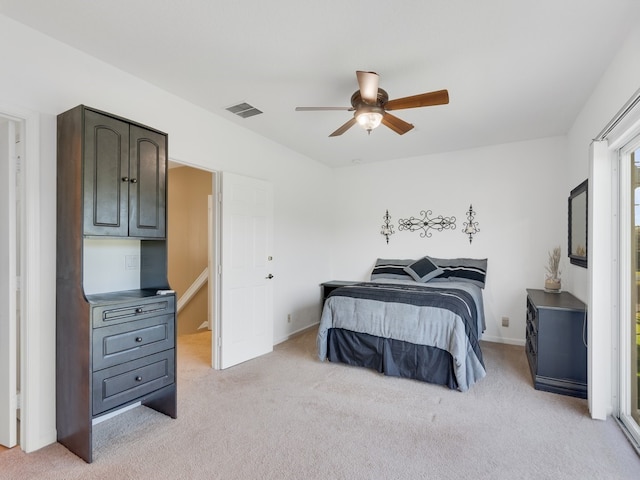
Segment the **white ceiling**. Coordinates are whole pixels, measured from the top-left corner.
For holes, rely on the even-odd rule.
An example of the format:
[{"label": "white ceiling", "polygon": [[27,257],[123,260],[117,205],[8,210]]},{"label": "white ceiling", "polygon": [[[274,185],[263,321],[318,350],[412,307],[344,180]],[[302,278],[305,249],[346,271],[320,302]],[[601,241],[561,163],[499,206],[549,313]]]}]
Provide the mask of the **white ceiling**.
[{"label": "white ceiling", "polygon": [[[331,166],[385,160],[565,134],[625,38],[640,19],[640,0],[235,0],[0,0],[0,13],[25,24],[292,149]],[[369,135],[356,125],[340,137],[327,137],[353,115],[346,111],[296,112],[295,106],[349,106],[352,93],[357,90],[356,70],[377,71],[381,84],[391,99],[448,88],[450,104],[393,112],[416,127],[402,137],[381,125]],[[226,111],[226,107],[245,101],[265,112],[243,120]]]}]

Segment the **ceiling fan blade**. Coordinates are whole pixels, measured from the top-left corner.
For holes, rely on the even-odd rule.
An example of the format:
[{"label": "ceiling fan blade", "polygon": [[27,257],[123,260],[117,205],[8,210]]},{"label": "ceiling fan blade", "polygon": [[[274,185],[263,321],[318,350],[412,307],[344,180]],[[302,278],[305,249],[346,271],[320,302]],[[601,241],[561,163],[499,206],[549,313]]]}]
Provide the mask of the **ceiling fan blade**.
[{"label": "ceiling fan blade", "polygon": [[370,72],[358,71],[356,72],[361,98],[365,103],[375,105],[377,101],[379,77],[375,72]]},{"label": "ceiling fan blade", "polygon": [[355,116],[348,121],[328,136],[332,137],[341,135],[357,122],[355,118]]},{"label": "ceiling fan blade", "polygon": [[430,106],[440,105],[449,103],[449,97],[447,89],[432,92],[396,99],[387,102],[384,106],[384,110],[394,110]]},{"label": "ceiling fan blade", "polygon": [[338,111],[336,110],[343,111],[352,111],[355,109],[352,107],[297,107],[296,106],[295,111]]},{"label": "ceiling fan blade", "polygon": [[385,113],[382,119],[381,123],[394,131],[400,135],[403,135],[415,127],[413,125],[389,113]]}]

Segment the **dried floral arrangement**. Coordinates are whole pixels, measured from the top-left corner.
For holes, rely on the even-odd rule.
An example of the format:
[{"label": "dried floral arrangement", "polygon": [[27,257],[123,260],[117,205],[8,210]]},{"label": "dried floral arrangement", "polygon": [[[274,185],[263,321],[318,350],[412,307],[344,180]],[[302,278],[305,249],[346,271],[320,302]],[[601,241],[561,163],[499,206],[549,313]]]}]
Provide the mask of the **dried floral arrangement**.
[{"label": "dried floral arrangement", "polygon": [[555,279],[559,278],[560,270],[561,248],[562,247],[558,246],[551,251],[549,253],[548,266],[547,264],[546,269],[549,275],[549,278]]},{"label": "dried floral arrangement", "polygon": [[550,251],[548,255],[548,263],[545,268],[547,272],[545,283],[545,290],[559,291],[561,283],[560,278],[560,273],[561,247],[557,246]]}]

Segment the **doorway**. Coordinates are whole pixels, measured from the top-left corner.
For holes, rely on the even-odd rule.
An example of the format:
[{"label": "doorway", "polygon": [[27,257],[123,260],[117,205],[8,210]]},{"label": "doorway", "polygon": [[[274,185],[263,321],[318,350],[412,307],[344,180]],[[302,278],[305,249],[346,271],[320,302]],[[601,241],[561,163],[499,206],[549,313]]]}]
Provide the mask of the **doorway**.
[{"label": "doorway", "polygon": [[620,227],[621,273],[621,311],[619,327],[619,387],[620,395],[619,418],[636,445],[640,445],[640,243],[640,136],[636,136],[619,150],[621,187],[620,194],[621,223]]},{"label": "doorway", "polygon": [[215,278],[214,274],[216,257],[215,225],[215,203],[211,200],[216,190],[217,173],[176,162],[170,160],[168,174],[168,277],[171,288],[175,290],[178,299],[177,312],[177,335],[198,344],[207,343],[209,351],[213,351],[211,341],[216,303]]},{"label": "doorway", "polygon": [[24,219],[22,207],[21,169],[20,162],[23,155],[23,148],[21,141],[24,123],[0,116],[0,177],[2,184],[0,190],[0,271],[0,447],[12,448],[19,443],[19,415],[18,404],[20,384],[20,317],[21,293],[19,288],[22,265],[21,247],[22,243],[21,227]]},{"label": "doorway", "polygon": [[[271,351],[273,347],[273,255],[273,187],[269,182],[233,174],[208,171],[170,161],[168,185],[168,217],[169,283],[176,292],[178,300],[177,312],[178,334],[183,336],[207,334],[211,356],[211,366],[216,369],[227,368]],[[192,319],[182,313],[188,311],[183,303],[199,297],[193,305]]]},{"label": "doorway", "polygon": [[[50,194],[41,184],[40,117],[36,112],[20,108],[0,106],[0,118],[18,125],[19,136],[21,188],[19,194],[19,212],[20,240],[17,246],[20,269],[20,294],[16,299],[16,308],[20,313],[16,328],[16,375],[16,382],[20,387],[20,394],[15,396],[20,418],[18,443],[21,449],[28,453],[56,441],[55,423],[41,420],[49,417],[52,410],[50,399],[40,393],[52,392],[55,387],[55,375],[49,375],[53,372],[51,359],[55,357],[54,342],[48,341],[55,332],[46,315],[42,315],[43,304],[49,306],[55,301],[53,293],[41,287],[48,275],[53,273],[41,255],[42,240],[41,231],[41,198]],[[0,231],[7,226],[0,225]],[[0,385],[1,392],[6,385]]]}]

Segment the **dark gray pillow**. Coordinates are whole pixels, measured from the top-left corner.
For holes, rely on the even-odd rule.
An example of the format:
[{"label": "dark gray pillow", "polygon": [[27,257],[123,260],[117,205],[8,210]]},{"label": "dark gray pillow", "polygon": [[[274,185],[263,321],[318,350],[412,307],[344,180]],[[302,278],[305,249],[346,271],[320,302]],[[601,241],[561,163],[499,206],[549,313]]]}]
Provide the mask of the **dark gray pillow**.
[{"label": "dark gray pillow", "polygon": [[439,267],[443,271],[438,278],[447,278],[452,281],[463,281],[475,284],[481,288],[485,288],[487,268],[487,259],[458,258],[448,259],[443,259],[430,257],[431,261]]},{"label": "dark gray pillow", "polygon": [[382,259],[378,258],[371,274],[371,280],[382,279],[393,279],[414,280],[404,269],[415,261],[414,259]]},{"label": "dark gray pillow", "polygon": [[410,265],[404,268],[404,271],[408,273],[415,280],[419,282],[426,282],[444,272],[432,261],[428,257],[424,257],[421,259],[416,261]]}]

